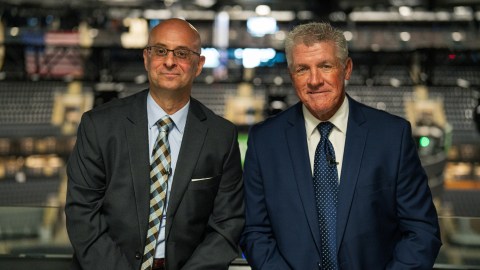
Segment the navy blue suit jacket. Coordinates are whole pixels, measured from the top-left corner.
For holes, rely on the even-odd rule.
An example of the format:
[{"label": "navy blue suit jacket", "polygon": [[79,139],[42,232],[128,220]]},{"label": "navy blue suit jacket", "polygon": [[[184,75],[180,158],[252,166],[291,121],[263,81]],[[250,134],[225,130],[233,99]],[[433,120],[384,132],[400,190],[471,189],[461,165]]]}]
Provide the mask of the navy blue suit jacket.
[{"label": "navy blue suit jacket", "polygon": [[[349,101],[349,115],[338,199],[337,222],[337,253],[340,269],[431,269],[441,245],[437,216],[428,184],[428,180],[420,161],[411,133],[410,123],[401,118],[363,105],[348,97]],[[254,126],[250,130],[244,170],[244,179],[246,210],[246,226],[241,239],[241,245],[253,269],[296,269],[300,270],[321,269],[321,247],[304,120],[300,102],[280,114]]]}]

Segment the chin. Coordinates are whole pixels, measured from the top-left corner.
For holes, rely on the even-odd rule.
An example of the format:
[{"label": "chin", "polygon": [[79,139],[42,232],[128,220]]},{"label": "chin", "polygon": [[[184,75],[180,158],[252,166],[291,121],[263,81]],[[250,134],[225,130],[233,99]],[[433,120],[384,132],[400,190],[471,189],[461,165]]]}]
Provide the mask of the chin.
[{"label": "chin", "polygon": [[317,118],[323,121],[327,120],[332,116],[329,116],[334,108],[331,106],[316,106],[306,105],[307,109]]}]

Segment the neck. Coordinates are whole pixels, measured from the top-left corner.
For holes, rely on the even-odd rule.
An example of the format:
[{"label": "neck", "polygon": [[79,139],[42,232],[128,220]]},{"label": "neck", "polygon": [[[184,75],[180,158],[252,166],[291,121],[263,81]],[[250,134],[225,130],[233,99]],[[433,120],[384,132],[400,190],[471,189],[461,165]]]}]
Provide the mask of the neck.
[{"label": "neck", "polygon": [[168,115],[172,115],[173,114],[184,107],[188,102],[190,98],[190,95],[180,95],[173,93],[160,93],[151,90],[150,92],[153,99]]}]

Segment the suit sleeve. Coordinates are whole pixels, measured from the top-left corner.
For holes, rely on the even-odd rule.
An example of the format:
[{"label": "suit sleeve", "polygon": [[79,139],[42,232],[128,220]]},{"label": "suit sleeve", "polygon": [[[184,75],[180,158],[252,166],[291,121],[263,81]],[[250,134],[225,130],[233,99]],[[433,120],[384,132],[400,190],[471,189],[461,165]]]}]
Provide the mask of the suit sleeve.
[{"label": "suit sleeve", "polygon": [[231,145],[223,164],[223,169],[218,192],[215,198],[212,213],[208,221],[207,233],[204,239],[196,249],[182,269],[203,270],[227,269],[231,261],[238,257],[239,253],[238,241],[244,226],[244,197],[243,190],[242,171],[237,131],[234,127],[231,135],[227,135],[231,137]]},{"label": "suit sleeve", "polygon": [[402,239],[397,244],[394,251],[393,258],[386,269],[432,269],[434,263],[439,251],[441,244],[437,214],[432,200],[432,196],[428,184],[428,180],[418,155],[417,150],[411,135],[411,128],[408,123],[403,131],[402,144],[399,163],[400,163],[399,174],[397,181],[397,190],[396,194],[397,202],[397,214],[399,218],[399,228],[402,234]]},{"label": "suit sleeve", "polygon": [[246,211],[246,223],[244,231],[242,235],[240,244],[252,269],[273,270],[286,270],[290,268],[279,251],[277,245],[271,226],[265,201],[265,194],[263,188],[263,180],[261,174],[261,166],[256,152],[255,141],[255,126],[249,134],[248,143],[248,147],[245,160],[244,176]]},{"label": "suit sleeve", "polygon": [[74,250],[74,255],[83,269],[100,269],[104,270],[111,269],[132,269],[132,267],[127,261],[125,256],[115,242],[107,233],[108,227],[102,214],[102,203],[106,188],[106,176],[103,158],[100,152],[97,137],[95,126],[88,113],[84,113],[78,131],[76,144],[69,159],[67,167],[68,184],[65,210],[67,231]]}]

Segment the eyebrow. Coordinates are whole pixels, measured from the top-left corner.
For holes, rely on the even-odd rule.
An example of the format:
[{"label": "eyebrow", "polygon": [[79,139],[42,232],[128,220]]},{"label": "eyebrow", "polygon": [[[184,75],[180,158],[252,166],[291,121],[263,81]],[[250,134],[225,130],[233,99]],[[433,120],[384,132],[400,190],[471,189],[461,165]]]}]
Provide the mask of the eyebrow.
[{"label": "eyebrow", "polygon": [[[331,64],[334,65],[338,63],[340,61],[330,60],[322,60],[317,63],[313,64],[313,66],[323,65],[327,64]],[[299,64],[294,64],[294,66],[308,66],[306,67],[310,66],[310,64],[304,63],[297,63]]]},{"label": "eyebrow", "polygon": [[[164,45],[166,44],[160,43],[155,43],[157,44],[148,45],[150,46],[154,46],[167,48],[169,46]],[[179,46],[178,46],[173,49],[184,49],[193,50],[186,46],[181,46],[183,45]]]}]

